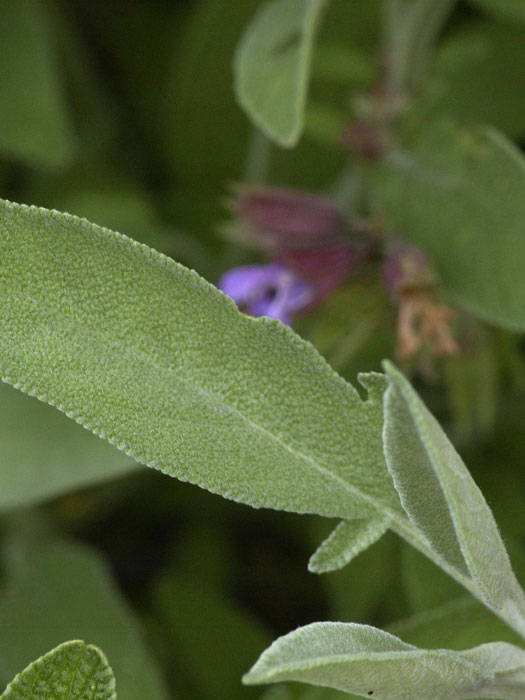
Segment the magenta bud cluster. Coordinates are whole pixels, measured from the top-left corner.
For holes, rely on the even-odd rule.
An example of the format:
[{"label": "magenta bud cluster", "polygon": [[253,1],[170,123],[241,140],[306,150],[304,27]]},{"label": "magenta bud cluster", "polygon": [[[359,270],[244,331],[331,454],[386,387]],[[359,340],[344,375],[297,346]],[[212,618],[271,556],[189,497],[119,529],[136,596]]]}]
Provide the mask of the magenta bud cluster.
[{"label": "magenta bud cluster", "polygon": [[266,251],[274,260],[267,265],[255,265],[233,269],[224,274],[219,283],[220,289],[233,298],[242,309],[254,316],[267,315],[289,324],[293,316],[317,306],[343,282],[350,272],[361,264],[367,253],[367,246],[360,242],[353,241],[346,237],[347,222],[342,212],[331,199],[296,190],[274,188],[241,190],[231,207],[239,218],[241,236],[244,227],[246,239],[253,247]]}]

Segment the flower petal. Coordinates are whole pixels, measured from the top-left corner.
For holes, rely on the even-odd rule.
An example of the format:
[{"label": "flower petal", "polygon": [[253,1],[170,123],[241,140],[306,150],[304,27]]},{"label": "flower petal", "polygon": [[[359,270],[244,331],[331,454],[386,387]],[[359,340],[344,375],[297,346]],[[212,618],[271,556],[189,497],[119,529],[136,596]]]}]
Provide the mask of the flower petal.
[{"label": "flower petal", "polygon": [[228,271],[220,278],[218,285],[219,289],[232,298],[238,304],[249,304],[258,297],[265,294],[267,290],[278,286],[280,277],[284,269],[282,264],[278,263],[274,263],[267,265],[255,265],[238,267]]}]

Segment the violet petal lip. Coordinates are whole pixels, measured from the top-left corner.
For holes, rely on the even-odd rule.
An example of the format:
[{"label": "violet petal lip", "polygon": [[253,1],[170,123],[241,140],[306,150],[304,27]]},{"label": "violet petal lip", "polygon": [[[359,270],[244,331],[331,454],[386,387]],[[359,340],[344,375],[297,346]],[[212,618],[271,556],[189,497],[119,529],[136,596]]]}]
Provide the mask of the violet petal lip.
[{"label": "violet petal lip", "polygon": [[309,285],[297,277],[293,271],[280,262],[276,262],[266,265],[260,265],[246,266],[233,269],[224,274],[219,283],[219,288],[253,316],[266,316],[277,319],[288,325],[291,321],[291,315],[308,305],[312,298],[312,291]]},{"label": "violet petal lip", "polygon": [[238,267],[228,271],[221,278],[218,285],[219,289],[236,301],[239,304],[245,304],[249,303],[256,298],[267,289],[278,286],[281,277],[285,269],[283,265],[279,263],[273,263],[266,265],[255,265]]}]

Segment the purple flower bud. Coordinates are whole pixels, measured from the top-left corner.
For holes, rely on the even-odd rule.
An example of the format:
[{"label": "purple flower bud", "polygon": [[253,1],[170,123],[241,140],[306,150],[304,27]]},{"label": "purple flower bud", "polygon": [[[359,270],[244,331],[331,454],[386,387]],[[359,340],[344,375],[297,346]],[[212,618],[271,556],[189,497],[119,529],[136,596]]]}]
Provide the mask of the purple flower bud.
[{"label": "purple flower bud", "polygon": [[266,316],[277,319],[290,326],[292,315],[308,306],[312,298],[312,291],[309,285],[297,277],[293,271],[281,262],[276,262],[266,265],[254,265],[235,268],[225,273],[219,281],[219,288],[234,300],[240,308],[253,316]]},{"label": "purple flower bud", "polygon": [[436,280],[426,256],[421,249],[397,239],[390,242],[383,268],[384,283],[389,292],[394,296],[398,296],[404,291],[415,288],[419,288],[432,285]]},{"label": "purple flower bud", "polygon": [[[345,228],[345,218],[334,202],[328,198],[296,190],[275,188],[240,190],[239,196],[233,204],[233,209],[247,224],[258,232],[259,243],[262,247],[283,250],[299,247],[311,247],[327,239],[339,239]],[[258,237],[251,231],[252,237]]]},{"label": "purple flower bud", "polygon": [[313,308],[319,304],[342,284],[348,275],[359,267],[365,260],[370,251],[368,244],[353,242],[345,245],[292,251],[284,257],[285,262],[303,279],[310,284],[313,291],[312,298],[308,308]]}]

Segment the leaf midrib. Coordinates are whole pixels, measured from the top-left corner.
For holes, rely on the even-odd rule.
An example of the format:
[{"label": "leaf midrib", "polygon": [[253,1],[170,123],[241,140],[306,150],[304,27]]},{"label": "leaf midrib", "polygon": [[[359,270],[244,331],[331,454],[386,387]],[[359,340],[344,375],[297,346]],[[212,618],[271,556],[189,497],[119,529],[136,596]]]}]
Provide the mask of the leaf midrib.
[{"label": "leaf midrib", "polygon": [[[311,456],[297,449],[283,440],[264,426],[243,414],[238,408],[228,403],[218,394],[212,394],[194,380],[190,381],[170,365],[159,364],[153,357],[140,348],[126,344],[122,340],[113,338],[106,332],[81,323],[76,319],[64,316],[55,310],[39,315],[43,318],[46,329],[52,325],[47,319],[56,319],[59,325],[67,329],[69,325],[74,328],[76,336],[82,339],[84,345],[85,333],[79,333],[77,329],[85,330],[92,336],[98,337],[104,347],[112,346],[118,348],[120,356],[137,356],[155,369],[173,376],[177,382],[189,387],[204,397],[207,403],[215,412],[221,409],[231,413],[255,431],[260,432],[298,459],[303,464],[307,464],[324,476],[332,480],[350,494],[368,504],[378,511],[389,515],[392,519],[397,518],[404,521],[403,517],[399,518],[399,513],[378,501],[330,470]],[[83,414],[82,407],[58,405],[58,401],[48,399],[47,392],[36,392],[33,387],[28,390],[25,386],[22,391],[34,396],[38,394],[38,398],[50,404],[103,439],[107,439],[98,429],[88,428],[84,422],[73,415],[80,409]],[[12,294],[15,299],[28,299],[40,311],[41,303],[25,291],[22,295],[13,289],[15,285],[11,284]],[[140,461],[141,456],[126,448],[123,452]],[[1,369],[1,380],[7,383],[15,384]],[[17,379],[18,389],[21,385]]]}]

